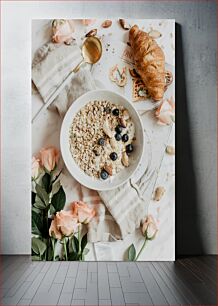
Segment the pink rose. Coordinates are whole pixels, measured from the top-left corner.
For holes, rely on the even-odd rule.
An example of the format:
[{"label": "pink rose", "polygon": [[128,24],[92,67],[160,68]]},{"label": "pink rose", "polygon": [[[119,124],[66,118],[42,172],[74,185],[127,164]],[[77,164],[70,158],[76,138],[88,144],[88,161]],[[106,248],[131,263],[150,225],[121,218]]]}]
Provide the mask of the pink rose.
[{"label": "pink rose", "polygon": [[158,120],[158,124],[163,125],[169,125],[173,122],[175,121],[175,103],[174,105],[173,100],[172,98],[170,99],[163,100],[159,107],[157,109],[155,113],[155,115]]},{"label": "pink rose", "polygon": [[57,221],[56,216],[55,216],[51,223],[49,230],[49,233],[50,237],[53,237],[59,240],[63,239],[62,238],[62,234],[59,230],[57,226]]},{"label": "pink rose", "polygon": [[49,148],[44,148],[40,150],[40,157],[42,166],[44,166],[49,172],[53,170],[57,164],[59,159],[59,151],[54,147],[47,147]]},{"label": "pink rose", "polygon": [[40,173],[41,168],[40,167],[40,160],[37,158],[33,156],[32,159],[32,178],[36,179],[39,175]]},{"label": "pink rose", "polygon": [[52,21],[52,28],[53,34],[52,38],[53,42],[57,43],[61,43],[70,41],[72,39],[72,35],[75,30],[74,26],[74,22],[72,20],[56,19]]},{"label": "pink rose", "polygon": [[146,219],[145,219],[143,223],[142,221],[142,226],[141,231],[142,229],[142,234],[147,238],[145,239],[152,240],[155,238],[155,237],[158,231],[158,229],[155,222],[153,217],[152,215],[148,215]]},{"label": "pink rose", "polygon": [[95,23],[96,19],[83,19],[82,21],[83,25],[88,26],[89,26]]},{"label": "pink rose", "polygon": [[56,213],[56,217],[57,227],[60,232],[65,236],[69,236],[77,231],[79,225],[78,220],[72,213],[71,211],[67,211],[61,210],[61,211]]},{"label": "pink rose", "polygon": [[72,203],[72,211],[73,215],[77,217],[79,222],[85,224],[89,223],[91,219],[95,216],[95,210],[91,208],[89,208],[87,204],[81,201],[75,201],[73,202]]}]

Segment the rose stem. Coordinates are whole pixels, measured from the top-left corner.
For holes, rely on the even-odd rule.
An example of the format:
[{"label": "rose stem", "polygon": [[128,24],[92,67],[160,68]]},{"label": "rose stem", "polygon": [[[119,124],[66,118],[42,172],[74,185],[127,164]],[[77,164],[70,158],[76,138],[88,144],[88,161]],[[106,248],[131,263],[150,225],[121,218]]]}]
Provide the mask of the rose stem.
[{"label": "rose stem", "polygon": [[145,239],[143,244],[139,252],[134,261],[138,261],[137,260],[145,247],[146,243],[147,240]]},{"label": "rose stem", "polygon": [[48,230],[49,232],[48,225],[48,209],[45,209],[44,212],[44,220],[46,228],[46,232],[45,236],[46,234],[45,240],[46,238],[46,249],[45,256],[45,260],[48,260],[48,253],[49,243],[49,239]]},{"label": "rose stem", "polygon": [[81,233],[80,224],[78,227],[78,235],[79,249],[78,251],[79,259],[82,259],[80,258],[81,256]]},{"label": "rose stem", "polygon": [[65,258],[66,256],[65,260],[68,261],[67,251],[66,242],[66,237],[64,237],[64,244]]},{"label": "rose stem", "polygon": [[53,255],[53,261],[55,261],[55,243],[54,238],[51,238],[52,243]]}]

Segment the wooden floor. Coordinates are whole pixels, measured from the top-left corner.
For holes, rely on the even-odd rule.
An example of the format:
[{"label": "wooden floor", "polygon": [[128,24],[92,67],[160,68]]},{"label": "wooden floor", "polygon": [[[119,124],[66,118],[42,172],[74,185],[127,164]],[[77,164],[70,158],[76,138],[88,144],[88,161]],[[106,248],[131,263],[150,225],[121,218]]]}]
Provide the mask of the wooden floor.
[{"label": "wooden floor", "polygon": [[217,305],[216,295],[217,283],[217,257],[213,256],[197,257],[190,257],[179,259],[175,263],[167,262],[123,263],[124,262],[109,263],[101,262],[97,263],[89,262],[84,262],[80,263],[74,262],[32,262],[29,256],[1,256],[1,294],[2,296],[0,305],[200,305]]}]

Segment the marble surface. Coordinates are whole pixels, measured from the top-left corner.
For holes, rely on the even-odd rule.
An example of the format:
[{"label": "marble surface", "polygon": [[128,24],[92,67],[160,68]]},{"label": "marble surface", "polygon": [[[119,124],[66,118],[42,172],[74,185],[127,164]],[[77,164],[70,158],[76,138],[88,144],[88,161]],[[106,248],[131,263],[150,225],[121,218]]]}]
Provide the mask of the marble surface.
[{"label": "marble surface", "polygon": [[[174,260],[175,256],[175,158],[165,153],[166,144],[175,145],[175,126],[160,126],[154,117],[153,104],[145,101],[141,106],[139,111],[151,146],[152,156],[151,165],[147,172],[155,170],[155,174],[145,192],[145,206],[148,207],[148,213],[153,215],[158,224],[159,232],[157,238],[148,245],[145,251],[141,255],[140,260]],[[59,147],[59,134],[62,121],[56,113],[48,110],[40,114],[39,118],[32,124],[32,154],[37,153],[41,147],[52,145]],[[86,260],[125,260],[126,250],[133,242],[138,251],[143,241],[143,239],[139,229],[134,233],[127,236],[124,240],[115,242],[101,242],[89,244],[90,252],[86,257]],[[173,20],[128,20],[132,24],[137,24],[147,32],[152,28],[159,30],[163,36],[157,41],[163,48],[166,58],[167,63],[173,66],[175,65],[175,24]],[[97,28],[99,36],[104,40],[108,37],[116,42],[126,42],[128,38],[127,33],[120,26],[117,19],[113,20],[112,28],[104,29],[101,26],[103,19],[98,19],[93,26],[84,26],[80,20],[75,21],[75,37],[78,44],[81,45],[85,35],[90,29]],[[32,56],[34,56],[35,51],[45,43],[50,40],[51,34],[51,20],[34,20],[32,23]],[[69,175],[62,183],[67,194],[67,200],[66,205],[75,200],[79,199],[79,195],[76,191],[77,181]],[[93,78],[101,82],[105,89],[109,89],[110,83],[107,75],[101,75],[100,68],[96,71],[95,66],[91,71]],[[33,89],[32,96],[32,116],[40,108],[43,103],[41,98],[37,91]],[[160,202],[152,200],[154,191],[157,186],[164,186],[166,193]],[[174,95],[174,82],[166,92],[165,96]],[[104,56],[98,65],[106,69]],[[105,44],[103,44],[103,55],[109,57]],[[117,86],[111,89],[119,93],[120,88]],[[143,111],[148,109],[147,105],[149,105],[151,110],[144,113]],[[145,170],[146,165],[142,165],[142,174]],[[116,43],[114,43],[114,50],[116,53]],[[133,102],[134,105],[137,109],[137,102]],[[127,93],[122,93],[129,98]]]},{"label": "marble surface", "polygon": [[[99,5],[99,1],[82,1],[78,2],[64,1],[43,2],[1,1],[1,8],[3,17],[1,21],[2,61],[2,97],[1,101],[2,123],[2,158],[1,231],[2,235],[1,248],[1,253],[8,254],[30,254],[30,234],[31,230],[30,217],[30,189],[31,131],[31,89],[30,85],[31,73],[31,19],[61,18],[73,18],[101,16],[105,18],[117,17],[136,18],[175,18],[177,25],[177,84],[177,107],[179,115],[177,119],[177,145],[178,149],[177,160],[177,248],[178,254],[217,254],[217,221],[216,192],[217,188],[216,171],[216,122],[217,118],[216,103],[216,41],[217,37],[216,6],[215,1],[203,1],[199,2],[191,1],[141,1],[137,2],[105,1],[103,5]],[[39,45],[44,42],[45,38],[50,33],[46,33],[40,38]],[[36,101],[36,107],[40,105],[40,101]]]}]

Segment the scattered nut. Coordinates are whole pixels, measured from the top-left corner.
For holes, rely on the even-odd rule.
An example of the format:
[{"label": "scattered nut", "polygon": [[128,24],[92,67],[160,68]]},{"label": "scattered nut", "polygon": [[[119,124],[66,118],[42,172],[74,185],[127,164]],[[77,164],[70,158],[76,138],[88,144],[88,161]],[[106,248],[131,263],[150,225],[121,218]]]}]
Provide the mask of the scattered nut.
[{"label": "scattered nut", "polygon": [[103,125],[103,130],[106,135],[110,138],[114,137],[113,136],[113,134],[110,128],[108,120],[106,120]]},{"label": "scattered nut", "polygon": [[122,114],[122,115],[124,119],[124,120],[128,120],[130,117],[130,116],[127,110],[124,110]]},{"label": "scattered nut", "polygon": [[175,155],[175,147],[171,146],[167,146],[166,149],[166,153],[168,153],[170,155]]},{"label": "scattered nut", "polygon": [[75,40],[76,39],[72,38],[64,42],[65,45],[73,45],[73,44]]},{"label": "scattered nut", "polygon": [[107,28],[111,26],[112,25],[112,21],[110,20],[105,20],[102,24],[102,25],[103,28]]},{"label": "scattered nut", "polygon": [[148,34],[149,34],[149,36],[155,39],[156,39],[162,36],[162,35],[159,31],[155,30],[151,30]]},{"label": "scattered nut", "polygon": [[165,77],[166,87],[168,87],[173,81],[173,76],[171,72],[170,71],[166,71],[165,73]]},{"label": "scattered nut", "polygon": [[128,24],[127,23],[125,20],[125,19],[119,19],[119,22],[121,26],[124,30],[128,30],[132,27]]},{"label": "scattered nut", "polygon": [[126,152],[123,152],[122,155],[122,159],[121,160],[124,166],[127,167],[129,166],[129,158]]},{"label": "scattered nut", "polygon": [[93,29],[91,30],[84,36],[88,37],[95,36],[97,33],[97,29]]},{"label": "scattered nut", "polygon": [[105,165],[104,168],[107,173],[111,176],[113,175],[113,169],[112,165]]},{"label": "scattered nut", "polygon": [[156,201],[160,201],[160,200],[164,194],[165,192],[165,188],[160,186],[156,188],[155,193],[154,200]]},{"label": "scattered nut", "polygon": [[113,150],[114,149],[116,152],[117,148],[117,142],[113,136],[110,140],[110,144]]},{"label": "scattered nut", "polygon": [[120,119],[120,125],[125,128],[126,126],[127,128],[127,124],[126,121],[122,116]]}]

